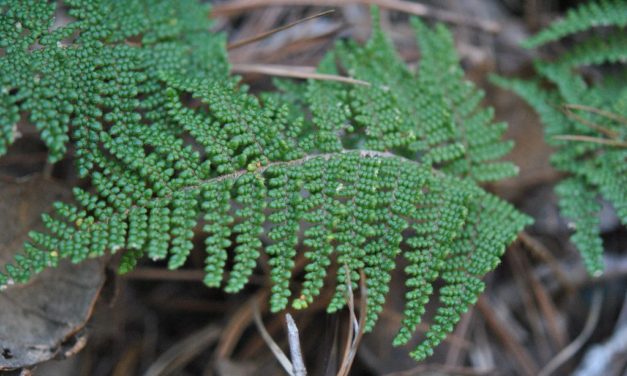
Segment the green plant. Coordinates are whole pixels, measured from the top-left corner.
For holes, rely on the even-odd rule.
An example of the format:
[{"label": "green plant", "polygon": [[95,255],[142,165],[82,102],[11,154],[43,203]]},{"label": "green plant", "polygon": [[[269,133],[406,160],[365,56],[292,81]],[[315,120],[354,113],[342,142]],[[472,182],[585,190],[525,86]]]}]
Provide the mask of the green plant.
[{"label": "green plant", "polygon": [[556,150],[551,159],[555,168],[569,175],[556,188],[562,213],[570,220],[575,231],[572,240],[581,253],[588,272],[599,275],[603,269],[603,246],[599,228],[600,196],[612,204],[621,222],[627,225],[627,90],[624,72],[617,74],[607,74],[604,80],[586,80],[585,67],[603,66],[609,73],[616,67],[624,69],[624,63],[627,59],[627,2],[619,0],[604,0],[584,4],[568,13],[564,19],[553,24],[526,42],[525,46],[529,48],[537,47],[573,34],[586,31],[596,31],[554,61],[538,60],[534,65],[541,78],[549,82],[547,87],[540,79],[529,81],[494,77],[494,82],[503,87],[511,89],[527,101],[539,115],[545,127],[546,141]]},{"label": "green plant", "polygon": [[[405,316],[395,344],[407,343],[420,321],[431,296],[439,295],[440,305],[424,342],[411,354],[419,360],[430,354],[484,287],[481,277],[498,265],[503,251],[530,220],[505,202],[479,188],[478,182],[497,180],[517,173],[513,164],[496,161],[513,146],[500,140],[506,124],[492,124],[493,110],[479,107],[483,94],[463,78],[451,36],[442,25],[431,29],[413,20],[423,56],[418,74],[407,68],[381,30],[375,10],[373,36],[365,46],[342,42],[321,63],[320,71],[332,74],[340,69],[369,84],[357,85],[326,81],[276,81],[280,91],[252,96],[236,77],[229,77],[223,36],[207,32],[206,9],[189,2],[149,1],[65,1],[76,21],[52,30],[54,7],[46,2],[2,2],[0,74],[3,80],[2,125],[8,135],[22,113],[38,126],[54,161],[63,155],[70,127],[79,173],[91,181],[92,190],[74,189],[77,205],[58,203],[56,216],[43,215],[48,233],[31,232],[31,241],[0,278],[0,285],[25,282],[31,275],[68,258],[73,262],[122,251],[119,272],[128,272],[144,255],[154,260],[168,259],[168,268],[182,267],[192,249],[193,229],[202,225],[207,256],[205,284],[220,287],[228,261],[233,264],[224,288],[230,293],[241,290],[253,272],[262,249],[268,254],[272,280],[271,309],[305,308],[319,295],[332,264],[338,265],[336,291],[327,309],[332,312],[343,307],[349,282],[356,288],[363,271],[368,294],[366,330],[372,329],[388,292],[388,285],[399,254],[406,259],[407,288]],[[293,300],[290,285],[300,280],[293,273],[297,251],[302,251],[307,261],[299,292]],[[438,277],[444,284],[436,295]]]}]

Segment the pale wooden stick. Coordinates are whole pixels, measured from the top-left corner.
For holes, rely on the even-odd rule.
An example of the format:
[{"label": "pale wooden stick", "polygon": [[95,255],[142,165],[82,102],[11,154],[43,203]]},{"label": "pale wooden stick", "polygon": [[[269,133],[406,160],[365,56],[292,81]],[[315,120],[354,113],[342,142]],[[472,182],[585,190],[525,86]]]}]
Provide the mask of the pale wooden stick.
[{"label": "pale wooden stick", "polygon": [[581,135],[558,135],[553,137],[554,139],[561,140],[573,141],[584,142],[589,142],[607,145],[614,146],[623,147],[627,147],[627,143],[619,140],[612,140],[594,137]]},{"label": "pale wooden stick", "polygon": [[262,321],[258,306],[255,301],[253,304],[253,315],[256,326],[260,333],[263,339],[266,343],[276,358],[287,373],[291,376],[296,376],[293,372],[293,366],[292,364],[286,355],[276,343],[266,329]]},{"label": "pale wooden stick", "polygon": [[585,105],[577,104],[564,104],[564,107],[571,109],[577,109],[590,112],[595,113],[613,120],[615,120],[624,124],[627,124],[627,119],[617,114],[607,111],[602,110],[595,107]]},{"label": "pale wooden stick", "polygon": [[306,376],[307,374],[306,368],[304,363],[300,345],[299,332],[297,327],[291,315],[287,312],[286,318],[288,333],[288,340],[289,344],[292,363],[293,371],[294,376]]},{"label": "pale wooden stick", "polygon": [[573,119],[584,125],[609,137],[612,139],[616,139],[619,135],[618,132],[606,128],[600,125],[590,121],[578,115],[569,109],[567,108],[563,111],[568,117]]},{"label": "pale wooden stick", "polygon": [[279,32],[290,28],[307,21],[327,15],[334,12],[334,10],[329,10],[301,19],[297,20],[286,25],[273,29],[250,38],[235,42],[227,46],[227,50],[231,50],[266,38],[274,34]]},{"label": "pale wooden stick", "polygon": [[289,66],[281,65],[259,64],[232,64],[231,69],[232,73],[256,73],[274,76],[321,80],[334,81],[352,84],[370,86],[370,83],[352,78],[328,74],[318,73],[315,72],[315,67],[303,66]]}]

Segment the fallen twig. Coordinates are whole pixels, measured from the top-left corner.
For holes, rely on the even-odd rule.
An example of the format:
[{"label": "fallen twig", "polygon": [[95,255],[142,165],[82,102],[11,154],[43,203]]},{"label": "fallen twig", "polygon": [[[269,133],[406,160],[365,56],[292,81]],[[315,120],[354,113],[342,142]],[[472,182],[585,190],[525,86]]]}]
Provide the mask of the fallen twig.
[{"label": "fallen twig", "polygon": [[528,375],[537,375],[538,368],[533,359],[526,349],[519,344],[513,337],[507,325],[500,320],[485,297],[481,296],[478,300],[476,306],[481,313],[487,325],[500,339],[503,344],[510,352],[521,368],[521,373]]},{"label": "fallen twig", "polygon": [[612,130],[590,121],[577,114],[567,107],[565,107],[563,111],[566,116],[593,130],[597,131],[612,139],[616,139],[621,135],[617,132]]},{"label": "fallen twig", "polygon": [[496,375],[499,373],[494,369],[479,369],[472,367],[455,366],[442,364],[423,364],[425,365],[420,365],[411,369],[402,371],[385,374],[384,376],[416,376],[433,374],[436,375],[442,374],[443,375],[472,376],[483,376]]},{"label": "fallen twig", "polygon": [[286,320],[288,332],[288,341],[290,349],[292,369],[295,376],[306,376],[307,374],[306,368],[304,363],[301,349],[300,345],[299,332],[297,327],[291,315],[288,312],[286,315]]},{"label": "fallen twig", "polygon": [[304,22],[317,18],[330,14],[334,12],[334,10],[329,10],[324,12],[323,12],[301,19],[295,21],[277,28],[275,28],[250,38],[235,42],[227,46],[227,50],[231,50],[266,38],[274,34],[284,30],[288,29],[297,25]]},{"label": "fallen twig", "polygon": [[170,374],[174,374],[190,361],[203,351],[210,345],[218,339],[220,333],[220,329],[212,323],[172,346],[153,363],[144,374],[144,376],[161,376]]},{"label": "fallen twig", "polygon": [[563,268],[555,257],[545,245],[534,237],[525,231],[523,231],[519,234],[519,238],[522,244],[543,261],[551,270],[562,286],[571,294],[575,289]]},{"label": "fallen twig", "polygon": [[625,364],[627,364],[627,359],[625,356],[627,353],[627,293],[623,301],[623,306],[620,313],[613,330],[613,333],[610,338],[602,343],[590,346],[578,367],[573,374],[577,376],[616,375],[625,370]]},{"label": "fallen twig", "polygon": [[266,329],[262,321],[258,306],[256,302],[253,302],[252,310],[255,324],[260,334],[276,358],[287,373],[292,376],[296,375],[293,370],[295,370],[291,362],[287,356],[273,339]]},{"label": "fallen twig", "polygon": [[564,104],[564,107],[570,109],[576,109],[594,113],[622,123],[627,125],[627,118],[621,116],[617,114],[607,111],[602,110],[595,107],[585,105],[577,104]]},{"label": "fallen twig", "polygon": [[186,281],[195,282],[202,281],[206,273],[202,270],[198,269],[184,269],[172,270],[156,267],[141,267],[133,270],[128,273],[122,275],[122,277],[127,279],[146,280],[178,281]]},{"label": "fallen twig", "polygon": [[223,330],[223,334],[219,341],[214,357],[218,359],[226,359],[230,357],[238,342],[241,338],[242,334],[253,319],[254,313],[252,309],[253,305],[261,302],[262,308],[266,301],[268,293],[267,290],[261,290],[249,299],[248,304],[243,304],[235,313],[231,315],[231,318]]},{"label": "fallen twig", "polygon": [[603,297],[601,289],[597,289],[594,293],[589,314],[583,329],[579,335],[567,346],[561,351],[548,363],[542,368],[538,374],[538,376],[548,376],[552,374],[579,350],[591,336],[598,322],[601,312]]},{"label": "fallen twig", "polygon": [[[434,18],[448,23],[457,24],[474,27],[488,32],[497,33],[502,29],[499,23],[489,20],[483,20],[452,12],[445,10],[435,9],[426,5],[402,0],[346,0],[340,3],[346,5],[353,4],[376,5],[382,8],[390,9],[415,15]],[[320,6],[338,6],[338,0],[236,0],[214,6],[212,12],[212,17],[227,16],[234,16],[260,7],[275,6],[299,5]]]},{"label": "fallen twig", "polygon": [[[466,348],[459,343],[454,342],[449,345],[449,348],[446,357],[445,366],[455,366],[459,361],[461,357],[463,352],[462,350],[466,350]],[[454,332],[455,335],[463,339],[471,326],[472,318],[474,311],[475,310],[471,308],[466,314],[462,315],[460,322],[457,326]]]},{"label": "fallen twig", "polygon": [[524,309],[523,311],[526,317],[534,342],[534,347],[538,349],[538,353],[543,357],[541,361],[548,360],[552,353],[547,336],[547,332],[543,326],[543,318],[550,319],[542,316],[538,307],[538,302],[534,298],[532,285],[527,277],[530,270],[527,260],[522,258],[520,253],[516,252],[512,252],[508,254],[507,260],[513,272],[513,278],[514,284],[518,287],[519,297],[523,304]]},{"label": "fallen twig", "polygon": [[607,145],[614,146],[623,147],[623,148],[627,147],[627,143],[619,140],[613,140],[595,137],[580,135],[557,135],[552,137],[557,140],[575,141],[580,142],[589,142]]},{"label": "fallen twig", "polygon": [[356,318],[354,306],[354,296],[348,268],[345,264],[347,293],[347,301],[351,322],[349,326],[349,331],[343,358],[337,376],[347,376],[349,373],[355,358],[359,344],[364,334],[367,309],[367,289],[365,283],[365,273],[360,270],[360,290],[361,294],[360,307],[360,313],[359,320]]},{"label": "fallen twig", "polygon": [[231,69],[232,73],[253,73],[264,74],[273,76],[320,80],[343,82],[344,83],[369,86],[372,85],[368,82],[352,78],[328,74],[318,73],[315,72],[315,67],[303,66],[290,66],[280,65],[258,64],[232,64]]}]

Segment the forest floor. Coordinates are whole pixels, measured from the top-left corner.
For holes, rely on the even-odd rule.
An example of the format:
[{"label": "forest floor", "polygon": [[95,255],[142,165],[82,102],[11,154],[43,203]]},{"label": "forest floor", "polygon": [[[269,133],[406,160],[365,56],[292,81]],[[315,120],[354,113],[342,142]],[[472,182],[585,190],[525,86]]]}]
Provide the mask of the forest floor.
[{"label": "forest floor", "polygon": [[[402,314],[402,269],[393,277],[390,297],[374,332],[364,335],[350,374],[357,375],[561,375],[565,374],[594,375],[589,362],[606,364],[604,376],[624,375],[627,367],[627,231],[621,227],[610,207],[603,211],[601,220],[606,251],[606,272],[598,278],[589,277],[569,239],[569,224],[559,217],[553,187],[562,176],[549,166],[550,148],[544,143],[542,128],[536,115],[521,99],[488,83],[490,73],[529,78],[535,52],[521,49],[520,42],[556,18],[577,1],[497,0],[423,1],[412,10],[425,13],[428,21],[443,21],[452,29],[467,77],[486,91],[485,104],[495,107],[497,119],[509,123],[507,137],[517,143],[510,157],[520,168],[520,176],[486,187],[536,219],[507,251],[500,266],[485,279],[488,287],[480,299],[463,317],[455,331],[427,361],[418,364],[408,356],[408,348],[390,346]],[[276,375],[284,373],[279,363],[260,333],[255,317],[260,317],[268,333],[284,349],[288,348],[285,316],[269,314],[263,302],[268,290],[267,274],[261,267],[246,290],[233,296],[202,285],[203,242],[199,242],[184,270],[169,271],[162,265],[144,261],[135,271],[120,277],[108,271],[98,300],[87,308],[92,315],[63,355],[68,359],[45,363],[32,371],[34,375],[102,376],[149,375]],[[398,11],[397,0],[360,1],[338,6],[342,1],[283,1],[277,0],[255,1],[236,0],[217,3],[214,9],[215,30],[227,32],[231,46],[229,53],[234,69],[254,91],[271,88],[271,76],[258,73],[265,65],[314,67],[337,38],[351,37],[364,42],[370,33],[370,15],[366,3],[381,4],[383,25],[408,64],[419,64],[419,55],[407,12]],[[300,333],[303,357],[310,375],[333,375],[340,364],[349,321],[348,311],[330,317],[321,304],[304,311],[292,312]],[[45,148],[28,131],[0,162],[1,181],[27,180],[43,171],[60,184],[71,185],[76,178],[69,162],[47,167]],[[286,24],[333,8],[333,12],[239,47],[235,44]],[[557,44],[547,55],[569,46]],[[42,196],[32,193],[34,208]],[[5,209],[15,204],[7,200],[2,204]]]}]

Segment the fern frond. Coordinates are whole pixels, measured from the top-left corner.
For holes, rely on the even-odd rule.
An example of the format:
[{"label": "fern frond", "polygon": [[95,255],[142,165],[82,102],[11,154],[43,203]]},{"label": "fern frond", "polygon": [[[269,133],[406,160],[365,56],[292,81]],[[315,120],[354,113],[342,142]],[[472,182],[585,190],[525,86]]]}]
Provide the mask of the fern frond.
[{"label": "fern frond", "polygon": [[513,142],[501,140],[507,124],[502,123],[493,123],[494,113],[492,108],[480,108],[479,105],[484,96],[484,92],[465,79],[456,54],[452,35],[444,26],[439,25],[432,31],[417,19],[412,19],[412,25],[416,32],[423,58],[417,75],[420,89],[430,91],[444,103],[444,111],[449,114],[453,123],[454,139],[463,146],[462,157],[453,161],[443,169],[459,176],[467,176],[479,182],[499,180],[517,174],[517,167],[508,162],[494,162],[511,151]]},{"label": "fern frond", "polygon": [[426,198],[427,202],[420,208],[414,209],[412,214],[417,221],[412,227],[416,234],[407,240],[407,244],[412,248],[403,254],[410,265],[405,270],[409,277],[406,283],[410,290],[405,294],[407,299],[402,326],[394,341],[395,345],[405,344],[411,337],[415,328],[420,322],[426,306],[433,291],[433,283],[446,266],[447,259],[451,251],[452,244],[461,231],[467,217],[468,211],[467,205],[469,193],[452,189],[443,186],[435,188],[433,196]]},{"label": "fern frond", "polygon": [[[95,165],[90,150],[96,147],[103,131],[132,135],[144,111],[160,104],[165,87],[158,79],[159,71],[180,71],[207,78],[226,75],[227,67],[223,38],[206,32],[212,23],[207,19],[208,8],[192,0],[172,2],[156,0],[143,3],[138,1],[120,2],[101,0],[93,1],[74,0],[65,2],[69,13],[76,20],[54,29],[56,3],[44,1],[9,1],[2,9],[3,15],[0,24],[0,46],[5,52],[0,59],[0,86],[2,90],[0,114],[3,118],[0,134],[0,155],[15,138],[16,112],[29,112],[29,121],[35,125],[48,148],[50,162],[58,161],[65,153],[71,132],[76,146],[80,173],[84,177]],[[127,42],[134,38],[138,39],[135,44]]]},{"label": "fern frond", "polygon": [[606,36],[599,36],[591,37],[583,42],[576,45],[569,51],[559,58],[556,63],[563,66],[574,67],[589,65],[599,65],[607,63],[616,64],[627,62],[627,33],[623,30]]},{"label": "fern frond", "polygon": [[[602,271],[602,244],[597,216],[600,207],[596,200],[598,195],[611,203],[622,223],[627,225],[627,191],[625,187],[627,183],[627,150],[624,146],[627,139],[627,129],[621,121],[627,112],[625,105],[627,92],[624,88],[624,76],[617,76],[617,82],[587,83],[583,76],[574,69],[581,65],[612,63],[624,63],[624,55],[627,44],[624,27],[627,22],[627,3],[620,1],[599,1],[588,3],[569,13],[564,21],[558,22],[529,41],[528,45],[535,46],[595,26],[614,27],[606,31],[607,39],[592,37],[561,57],[556,62],[536,61],[536,72],[552,86],[543,89],[541,82],[510,79],[493,78],[493,82],[515,92],[529,103],[539,115],[545,127],[546,141],[556,149],[550,160],[556,168],[572,175],[558,186],[556,190],[560,199],[560,206],[564,215],[573,221],[576,231],[572,239],[579,250],[590,273],[597,274]],[[573,136],[588,139],[598,139],[605,142],[576,142],[562,136]]]},{"label": "fern frond", "polygon": [[523,46],[527,48],[534,48],[569,35],[596,27],[603,26],[617,26],[623,28],[627,25],[627,4],[622,0],[602,0],[598,1],[591,1],[583,4],[576,8],[569,10],[563,20],[555,22],[547,28],[525,42]]},{"label": "fern frond", "polygon": [[600,273],[603,269],[603,258],[602,260],[603,247],[599,232],[599,213],[601,209],[601,205],[597,201],[596,195],[594,191],[582,181],[577,179],[568,179],[563,181],[556,187],[556,191],[560,197],[559,203],[561,211],[565,217],[571,221],[570,226],[575,230],[575,234],[571,238],[573,243],[578,247],[582,254],[584,262],[588,270],[594,273]]},{"label": "fern frond", "polygon": [[[13,38],[0,62],[3,89],[0,118],[11,122],[24,113],[37,125],[55,160],[63,155],[70,130],[80,173],[91,181],[90,191],[75,189],[76,205],[57,204],[55,214],[43,217],[47,233],[32,233],[24,252],[0,274],[0,287],[27,280],[30,276],[65,259],[77,262],[109,252],[122,252],[119,272],[130,272],[140,259],[167,260],[170,270],[184,266],[193,247],[194,230],[201,227],[206,251],[204,284],[236,293],[247,284],[263,251],[267,256],[272,284],[269,309],[304,308],[314,302],[331,276],[334,293],[326,309],[331,313],[344,307],[349,286],[356,289],[363,273],[368,291],[366,330],[372,330],[388,294],[391,274],[401,253],[407,261],[407,304],[396,344],[407,343],[421,319],[436,282],[441,278],[440,305],[425,341],[412,355],[421,360],[444,338],[484,287],[480,278],[495,267],[505,248],[530,220],[506,203],[482,190],[476,182],[499,179],[516,171],[512,165],[496,161],[510,150],[511,144],[500,140],[506,126],[493,123],[493,111],[479,106],[483,94],[463,78],[450,34],[441,26],[434,30],[415,22],[424,56],[418,74],[408,69],[376,22],[371,40],[363,46],[352,43],[339,44],[323,61],[318,70],[330,74],[342,69],[371,86],[354,86],[331,81],[276,82],[281,92],[253,96],[236,78],[228,77],[223,37],[207,32],[206,9],[192,1],[71,1],[66,2],[75,21],[50,32],[55,7],[45,2],[10,2],[0,23],[3,40]],[[293,273],[298,252],[302,250],[306,263],[301,281]],[[16,21],[31,32],[14,33]],[[233,262],[224,282],[225,269]],[[327,275],[336,266],[337,275]]]},{"label": "fern frond", "polygon": [[[411,72],[400,58],[378,22],[378,14],[374,10],[373,19],[374,30],[371,38],[363,47],[351,42],[341,43],[323,61],[320,72],[333,73],[337,69],[332,63],[355,78],[369,82],[371,86],[349,86],[328,82],[309,82],[306,89],[291,86],[285,89],[282,98],[298,109],[293,112],[308,113],[308,108],[317,109],[317,102],[332,102],[324,116],[333,117],[336,127],[330,136],[336,147],[340,147],[340,137],[343,147],[360,147],[376,150],[395,150],[403,155],[414,156],[449,173],[481,182],[497,180],[517,174],[517,169],[510,162],[497,161],[510,151],[513,145],[510,141],[501,141],[506,125],[493,122],[494,114],[492,108],[479,108],[484,93],[464,78],[450,33],[441,25],[432,30],[417,20],[411,21],[416,31],[423,58],[418,72]],[[319,137],[315,122],[317,115],[313,112],[307,128]],[[304,100],[293,93],[305,91],[307,95]],[[315,148],[321,146],[310,142]]]}]

